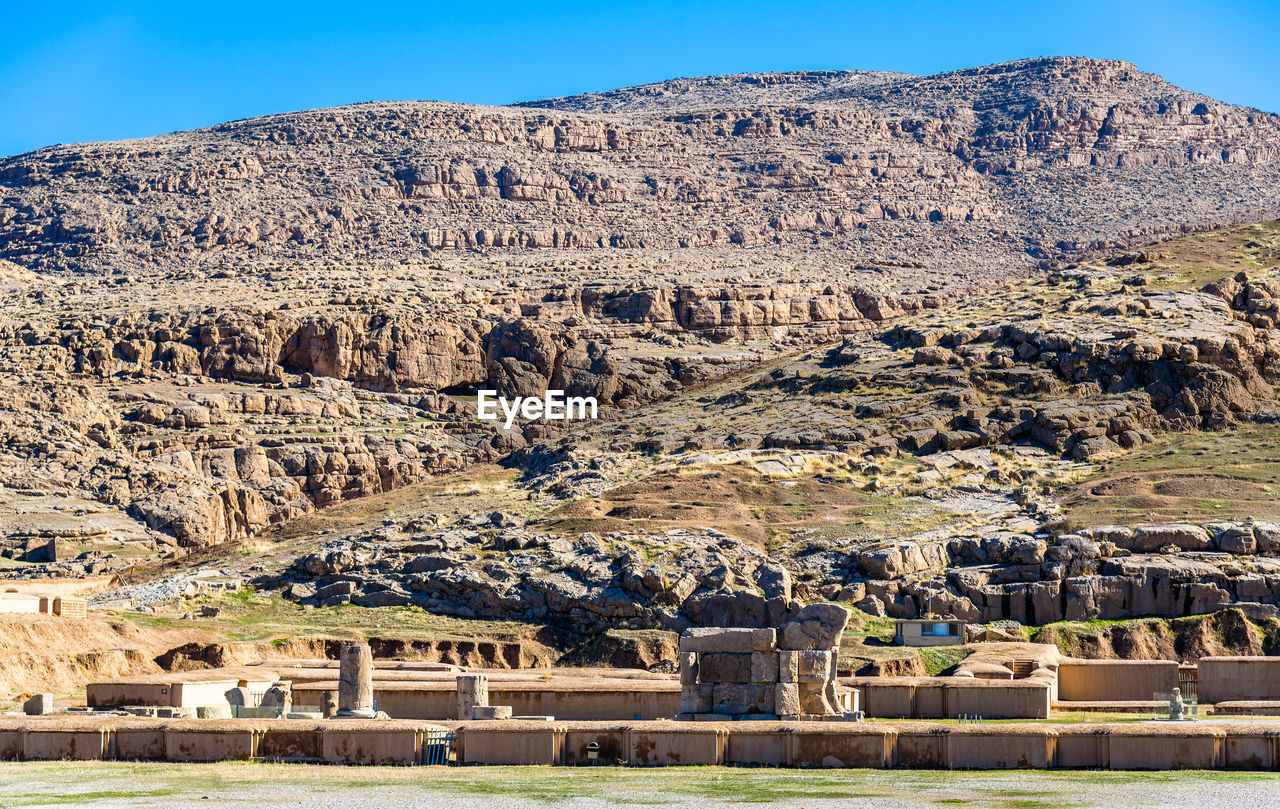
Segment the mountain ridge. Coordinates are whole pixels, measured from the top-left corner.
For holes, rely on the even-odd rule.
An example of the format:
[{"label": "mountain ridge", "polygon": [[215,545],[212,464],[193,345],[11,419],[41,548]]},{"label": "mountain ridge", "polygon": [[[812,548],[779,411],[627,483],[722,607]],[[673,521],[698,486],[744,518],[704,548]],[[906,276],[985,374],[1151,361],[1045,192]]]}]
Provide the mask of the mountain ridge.
[{"label": "mountain ridge", "polygon": [[[1084,248],[1111,249],[1188,228],[1266,218],[1280,209],[1280,117],[1181,90],[1127,63],[1059,57],[1029,60],[923,77],[861,72],[758,74],[683,80],[595,95],[495,107],[427,102],[380,102],[259,117],[140,140],[52,147],[0,160],[0,257],[35,270],[59,272],[133,272],[256,261],[361,260],[413,263],[447,250],[653,250],[736,252],[769,246],[821,264],[900,263],[907,252],[942,275],[966,282],[1066,260]],[[665,87],[693,87],[701,100],[686,110],[645,96],[614,112],[529,105],[597,106]]]}]

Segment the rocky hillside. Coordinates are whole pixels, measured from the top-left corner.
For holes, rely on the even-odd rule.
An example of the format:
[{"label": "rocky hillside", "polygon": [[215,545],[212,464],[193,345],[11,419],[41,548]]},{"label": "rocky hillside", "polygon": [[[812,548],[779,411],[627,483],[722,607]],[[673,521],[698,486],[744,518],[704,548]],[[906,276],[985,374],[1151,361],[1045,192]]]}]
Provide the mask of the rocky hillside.
[{"label": "rocky hillside", "polygon": [[[129,142],[54,147],[0,161],[0,549],[6,576],[111,574],[231,543],[274,548],[251,574],[305,604],[416,604],[464,615],[523,617],[578,626],[679,626],[718,614],[761,622],[794,597],[842,595],[870,612],[911,615],[937,606],[973,619],[1128,614],[1145,602],[1122,588],[1159,579],[1150,596],[1162,611],[1277,601],[1273,565],[1229,560],[1269,546],[1273,520],[1201,520],[1191,548],[1090,525],[1067,531],[1045,490],[1176,432],[1263,424],[1275,410],[1278,235],[1274,223],[1214,233],[1212,227],[1280,211],[1280,117],[1190,94],[1122,62],[1044,58],[923,78],[896,74],[812,73],[712,77],[493,109],[413,101],[284,114]],[[477,388],[530,396],[551,388],[599,398],[606,423],[582,429],[527,422],[508,432],[475,418]],[[362,519],[303,539],[289,532],[346,504]],[[1143,252],[1100,252],[1140,242]]]},{"label": "rocky hillside", "polygon": [[[1014,621],[1028,625],[1152,615],[1188,617],[1235,606],[1253,621],[1280,619],[1280,509],[1273,500],[1280,478],[1277,438],[1280,338],[1275,316],[1280,295],[1280,222],[1177,239],[1154,249],[1082,263],[981,296],[928,309],[812,349],[784,354],[631,409],[582,430],[527,438],[503,463],[441,478],[395,505],[375,495],[362,521],[320,519],[238,564],[256,586],[311,608],[417,606],[438,614],[523,620],[587,631],[615,628],[680,630],[691,625],[770,625],[797,600],[840,599],[876,616],[950,615],[972,622]],[[1072,520],[1062,495],[1144,469],[1162,491],[1186,490],[1199,511],[1180,510],[1165,518],[1094,508],[1088,524]],[[141,587],[108,596],[147,603],[164,589]],[[1206,448],[1180,459],[1177,446],[1192,430]],[[1215,448],[1211,436],[1233,437]]]},{"label": "rocky hillside", "polygon": [[226,266],[281,259],[412,260],[453,249],[628,249],[690,251],[772,245],[807,254],[839,250],[843,278],[852,266],[926,265],[947,276],[992,277],[1088,248],[1120,246],[1179,229],[1259,219],[1279,204],[1280,117],[1186,92],[1123,62],[1053,57],[924,77],[858,72],[759,74],[680,80],[606,93],[500,108],[420,102],[377,103],[264,117],[135,141],[51,147],[0,161],[0,257],[34,269],[73,272]]}]

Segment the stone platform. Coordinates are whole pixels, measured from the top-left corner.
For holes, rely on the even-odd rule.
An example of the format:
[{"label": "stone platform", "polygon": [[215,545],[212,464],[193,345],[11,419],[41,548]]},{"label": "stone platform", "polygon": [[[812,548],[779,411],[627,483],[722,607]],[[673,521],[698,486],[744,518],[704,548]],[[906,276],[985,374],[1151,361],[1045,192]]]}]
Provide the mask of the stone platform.
[{"label": "stone platform", "polygon": [[[637,680],[633,681],[558,678],[549,680],[493,680],[488,684],[489,704],[511,706],[514,715],[547,715],[566,720],[649,720],[672,717],[678,712],[680,697],[680,684],[673,680]],[[455,717],[456,678],[434,682],[385,680],[375,681],[373,692],[378,709],[397,719],[440,720]],[[302,710],[314,710],[321,705],[323,692],[337,689],[337,681],[315,681],[293,686],[294,706]]]},{"label": "stone platform", "polygon": [[1027,723],[963,727],[933,722],[840,723],[779,721],[703,723],[653,722],[546,722],[504,721],[427,723],[402,720],[161,720],[119,716],[65,715],[45,717],[0,717],[0,760],[85,760],[94,759],[160,761],[280,760],[356,764],[424,764],[440,731],[454,730],[455,763],[497,765],[582,765],[594,763],[636,766],[697,765],[954,769],[1061,768],[1110,769],[1280,769],[1280,722],[1253,724],[1096,724],[1062,725]]}]

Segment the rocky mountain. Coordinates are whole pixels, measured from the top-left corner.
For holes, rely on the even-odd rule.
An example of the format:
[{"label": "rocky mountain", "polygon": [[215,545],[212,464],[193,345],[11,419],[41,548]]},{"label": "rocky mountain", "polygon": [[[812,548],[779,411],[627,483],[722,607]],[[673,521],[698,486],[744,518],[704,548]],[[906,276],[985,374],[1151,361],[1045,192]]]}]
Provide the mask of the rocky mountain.
[{"label": "rocky mountain", "polygon": [[269,116],[135,141],[52,147],[0,161],[0,257],[29,268],[62,272],[144,271],[150,268],[221,267],[268,260],[419,260],[446,249],[654,250],[682,252],[767,245],[836,257],[843,280],[856,276],[852,265],[924,265],[943,277],[996,277],[1085,249],[1121,246],[1172,231],[1260,219],[1279,204],[1280,117],[1186,92],[1123,62],[1054,57],[923,77],[859,72],[760,74],[679,80],[624,90],[502,108],[422,102],[378,103]]},{"label": "rocky mountain", "polygon": [[[1160,611],[1279,600],[1274,562],[1247,562],[1261,580],[1236,581],[1249,547],[1274,549],[1272,520],[1193,531],[1195,548],[1089,525],[1090,533],[1045,526],[1059,516],[1044,491],[1172,432],[1263,424],[1275,411],[1277,230],[1272,223],[1212,234],[1215,227],[1280,212],[1280,117],[1188,93],[1125,63],[1069,58],[1032,60],[932,76],[843,72],[721,76],[493,108],[421,102],[379,103],[271,116],[136,141],[52,147],[0,161],[0,546],[19,574],[99,574],[275,536],[342,503],[361,501],[375,522],[314,536],[251,573],[304,604],[417,604],[441,612],[642,628],[703,623],[714,613],[761,621],[794,595],[842,596],[869,611],[911,615],[940,604],[969,619],[1129,614],[1141,601],[1120,591],[1151,584]],[[476,389],[531,396],[552,388],[600,399],[604,425],[496,424],[476,420]],[[1071,579],[1114,575],[1105,592]]]},{"label": "rocky mountain", "polygon": [[[771,626],[795,599],[839,598],[870,614],[904,618],[943,613],[971,622],[1015,621],[1021,624],[1203,614],[1230,607],[1259,622],[1280,619],[1280,510],[1274,507],[1280,359],[1280,222],[1171,243],[1171,254],[1148,251],[1075,267],[934,310],[730,377],[583,431],[534,442],[510,458],[523,475],[512,486],[536,504],[441,526],[413,516],[324,537],[255,581],[310,606],[414,604],[449,614],[548,621],[590,631],[619,626],[681,630],[693,625]],[[1108,487],[1107,467],[1152,476],[1154,493],[1185,490],[1190,508],[1162,518],[1159,497],[1132,497],[1135,515],[1103,509],[1102,520],[1081,522],[1064,503],[1063,493],[1080,480],[1093,497]],[[1251,454],[1213,439],[1179,459],[1180,436],[1191,430],[1257,447]],[[1204,265],[1215,252],[1248,269],[1202,285]]]}]

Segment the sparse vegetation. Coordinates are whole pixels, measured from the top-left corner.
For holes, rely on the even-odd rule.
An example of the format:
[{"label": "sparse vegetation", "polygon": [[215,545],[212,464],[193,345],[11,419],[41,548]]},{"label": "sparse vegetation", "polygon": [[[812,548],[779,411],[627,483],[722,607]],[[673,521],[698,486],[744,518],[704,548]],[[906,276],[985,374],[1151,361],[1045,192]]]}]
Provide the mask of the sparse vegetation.
[{"label": "sparse vegetation", "polygon": [[1280,426],[1247,422],[1229,430],[1214,432],[1174,433],[1158,437],[1156,441],[1103,464],[1079,479],[1060,484],[1056,490],[1064,505],[1063,519],[1077,525],[1117,523],[1239,520],[1251,517],[1262,520],[1280,520]]},{"label": "sparse vegetation", "polygon": [[[499,640],[530,639],[541,627],[537,625],[511,621],[461,618],[430,613],[415,607],[362,608],[350,604],[308,609],[283,599],[276,593],[256,593],[249,589],[223,596],[207,596],[189,600],[182,609],[192,614],[191,618],[179,619],[177,610],[148,613],[126,611],[121,618],[139,626],[204,629],[213,631],[231,641],[271,640],[283,636],[306,636],[328,638],[363,638],[371,636],[400,639],[437,640],[473,640],[479,638]],[[217,607],[217,617],[200,617],[199,607]]]},{"label": "sparse vegetation", "polygon": [[513,767],[422,768],[388,767],[337,768],[313,765],[228,762],[213,764],[132,764],[108,762],[25,762],[0,764],[0,792],[5,807],[110,804],[118,800],[169,799],[173,801],[206,799],[211,807],[266,800],[282,788],[303,801],[320,795],[341,802],[376,787],[388,803],[463,801],[468,798],[518,799],[551,806],[585,800],[644,807],[669,805],[673,800],[705,800],[721,804],[783,803],[804,806],[813,801],[881,801],[916,807],[950,806],[1059,808],[1113,806],[1120,795],[1139,797],[1154,804],[1170,805],[1176,796],[1202,786],[1241,797],[1280,786],[1280,774],[1247,772],[1208,772],[938,771],[858,770],[806,771],[712,767],[650,769]]}]

